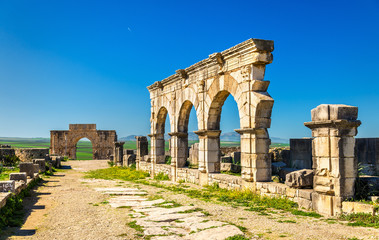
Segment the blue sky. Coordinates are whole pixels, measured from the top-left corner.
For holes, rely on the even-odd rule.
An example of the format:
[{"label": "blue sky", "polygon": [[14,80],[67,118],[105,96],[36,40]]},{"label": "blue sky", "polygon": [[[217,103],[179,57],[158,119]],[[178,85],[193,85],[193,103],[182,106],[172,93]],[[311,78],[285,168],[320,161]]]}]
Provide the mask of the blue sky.
[{"label": "blue sky", "polygon": [[[285,138],[310,136],[310,130],[303,126],[303,122],[310,120],[310,110],[321,103],[340,103],[358,106],[361,123],[358,137],[379,137],[378,119],[379,115],[379,0],[345,1],[94,1],[0,1],[0,136],[25,137],[48,137],[51,129],[67,129],[69,123],[96,123],[99,129],[115,129],[120,137],[132,134],[145,134],[149,133],[150,101],[146,86],[174,74],[176,69],[185,68],[205,58],[212,53],[224,50],[250,38],[275,40],[274,61],[266,70],[266,79],[271,81],[269,92],[275,101],[272,116],[271,136]],[[230,96],[223,108],[221,127],[224,132],[229,132],[239,127],[237,106]],[[189,130],[196,130],[196,118],[192,112]]]}]

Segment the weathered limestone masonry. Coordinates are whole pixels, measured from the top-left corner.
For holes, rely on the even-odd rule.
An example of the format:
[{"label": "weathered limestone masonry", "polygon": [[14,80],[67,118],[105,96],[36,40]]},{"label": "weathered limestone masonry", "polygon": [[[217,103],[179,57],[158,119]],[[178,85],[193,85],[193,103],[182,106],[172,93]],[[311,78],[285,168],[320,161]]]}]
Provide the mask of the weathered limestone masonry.
[{"label": "weathered limestone masonry", "polygon": [[[8,181],[0,181],[0,209],[6,205],[7,201],[7,199],[11,197],[14,193],[16,195],[18,194],[24,189],[33,181],[39,178],[39,174],[38,173],[34,174],[28,178],[26,172],[22,171],[21,166],[20,167],[20,173],[11,173],[10,176],[10,180]],[[31,170],[35,170],[34,169],[33,163],[25,163],[28,167],[27,171]],[[39,168],[38,171],[40,170]]]},{"label": "weathered limestone masonry", "polygon": [[271,121],[271,112],[274,101],[267,91],[270,82],[264,80],[265,70],[266,65],[272,62],[273,57],[271,53],[274,48],[273,41],[254,39],[250,39],[222,52],[211,54],[208,58],[185,69],[180,69],[173,75],[148,87],[150,93],[151,103],[151,159],[152,169],[156,169],[156,165],[164,163],[164,144],[165,122],[167,114],[169,114],[171,127],[169,135],[171,136],[171,177],[175,182],[178,169],[183,168],[187,159],[188,147],[188,127],[189,115],[193,105],[195,109],[198,121],[198,129],[195,133],[199,136],[199,170],[201,174],[201,179],[206,180],[209,173],[220,173],[220,119],[222,107],[229,94],[233,96],[238,105],[240,120],[240,129],[236,130],[241,136],[241,153],[242,177],[246,182],[257,181],[271,181],[271,161],[268,156],[270,141],[268,131]]},{"label": "weathered limestone masonry", "polygon": [[354,157],[355,140],[354,137],[357,133],[357,128],[361,123],[357,118],[358,112],[358,108],[352,106],[342,105],[322,104],[311,111],[312,121],[304,124],[312,130],[313,142],[312,140],[313,150],[314,184],[314,192],[312,195],[312,200],[313,208],[319,212],[328,215],[335,215],[341,213],[342,205],[342,201],[346,199],[354,196],[354,185],[357,174],[357,164]]},{"label": "weathered limestone masonry", "polygon": [[49,149],[47,148],[17,148],[19,149],[15,149],[15,155],[23,162],[32,162],[33,159],[45,158],[46,154],[49,154]]},{"label": "weathered limestone masonry", "polygon": [[[148,155],[148,141],[146,136],[136,136],[136,144],[137,148],[136,159],[136,165],[137,169],[149,170],[150,172],[150,169],[145,168],[147,167],[142,167],[142,165],[145,165],[143,160],[144,156]],[[163,149],[164,151],[164,148]]]},{"label": "weathered limestone masonry", "polygon": [[50,150],[52,155],[58,155],[67,156],[71,159],[76,159],[76,145],[79,140],[83,138],[87,138],[91,141],[93,149],[93,159],[110,159],[110,157],[113,153],[114,148],[114,144],[117,140],[117,136],[116,131],[112,130],[96,130],[96,124],[69,124],[69,130],[55,130],[51,131],[50,146]]},{"label": "weathered limestone masonry", "polygon": [[116,166],[122,166],[123,164],[123,146],[125,142],[115,142],[114,145],[114,162]]}]

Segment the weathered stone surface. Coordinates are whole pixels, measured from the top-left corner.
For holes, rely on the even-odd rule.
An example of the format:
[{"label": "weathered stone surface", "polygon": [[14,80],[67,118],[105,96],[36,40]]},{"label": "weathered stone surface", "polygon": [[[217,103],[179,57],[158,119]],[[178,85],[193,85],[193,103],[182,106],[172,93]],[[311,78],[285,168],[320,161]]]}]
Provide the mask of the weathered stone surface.
[{"label": "weathered stone surface", "polygon": [[93,159],[110,159],[110,155],[113,154],[113,150],[114,144],[117,140],[116,131],[112,130],[96,130],[96,124],[69,124],[69,131],[51,131],[51,140],[50,146],[51,154],[54,155],[68,156],[71,159],[76,159],[76,145],[79,140],[83,138],[87,138],[91,141],[93,148]]},{"label": "weathered stone surface", "polygon": [[[313,153],[314,183],[314,190],[319,193],[318,199],[328,198],[321,195],[329,195],[334,196],[331,203],[327,200],[318,202],[326,202],[327,207],[325,212],[329,212],[331,208],[331,215],[340,212],[342,206],[341,199],[346,199],[354,196],[354,187],[357,174],[357,164],[354,155],[355,141],[354,137],[357,133],[357,129],[361,122],[357,120],[358,108],[356,107],[344,105],[323,104],[312,110],[312,121],[304,124],[312,130],[312,136],[315,137],[312,142]],[[312,204],[318,208],[325,209],[325,207],[318,204]]]},{"label": "weathered stone surface", "polygon": [[233,158],[233,163],[239,165],[241,162],[241,152],[239,151],[235,151],[237,152],[233,152],[229,155]]},{"label": "weathered stone surface", "polygon": [[233,158],[230,156],[225,156],[221,157],[221,163],[233,163]]},{"label": "weathered stone surface", "polygon": [[313,170],[303,169],[304,170],[295,171],[287,174],[285,184],[288,186],[295,188],[312,188],[313,186]]},{"label": "weathered stone surface", "polygon": [[39,164],[33,164],[34,169],[34,173],[39,173],[40,169]]},{"label": "weathered stone surface", "polygon": [[48,148],[17,148],[19,149],[15,149],[15,155],[23,162],[32,162],[33,159],[39,159],[44,158],[45,155],[50,153]]},{"label": "weathered stone surface", "polygon": [[376,210],[374,205],[364,203],[356,202],[348,202],[344,201],[343,203],[342,201],[342,212],[346,214],[357,213],[367,213],[373,215],[377,214],[376,213]]},{"label": "weathered stone surface", "polygon": [[195,107],[198,119],[199,129],[195,132],[199,137],[198,169],[202,173],[219,173],[221,168],[220,157],[220,119],[223,103],[230,93],[237,101],[240,119],[240,129],[236,130],[241,136],[241,148],[230,152],[241,152],[241,161],[235,159],[235,163],[241,162],[242,169],[241,174],[246,181],[271,181],[271,161],[268,157],[270,141],[267,130],[270,126],[270,120],[273,100],[267,92],[269,81],[264,81],[265,66],[272,62],[273,41],[250,39],[222,52],[213,54],[208,58],[185,69],[177,70],[175,74],[148,87],[151,100],[151,157],[151,171],[155,171],[154,164],[159,163],[165,154],[164,147],[165,122],[168,114],[171,121],[170,145],[172,161],[171,180],[176,181],[178,168],[183,168],[187,159],[188,143],[188,123],[190,110]]},{"label": "weathered stone surface", "polygon": [[217,228],[217,230],[213,228],[208,229],[189,235],[185,237],[185,239],[194,240],[204,239],[211,240],[223,240],[229,237],[231,237],[237,235],[243,235],[243,233],[238,227],[231,225],[228,225]]},{"label": "weathered stone surface", "polygon": [[136,156],[133,152],[132,154],[124,154],[123,161],[123,166],[129,166],[136,163]]},{"label": "weathered stone surface", "polygon": [[26,173],[28,177],[33,178],[34,176],[34,164],[30,162],[30,163],[28,162],[26,163],[21,163],[19,164],[20,172],[24,172]]},{"label": "weathered stone surface", "polygon": [[299,169],[312,169],[312,139],[310,138],[304,138],[300,139],[290,139],[290,161],[289,166]]},{"label": "weathered stone surface", "polygon": [[10,180],[21,181],[25,182],[26,184],[27,180],[27,174],[25,172],[21,172],[19,173],[10,173],[9,178],[10,176]]},{"label": "weathered stone surface", "polygon": [[199,153],[199,143],[194,143],[191,147],[189,151],[189,158],[190,164],[194,165],[198,165]]},{"label": "weathered stone surface", "polygon": [[272,162],[272,174],[279,174],[279,173],[281,169],[286,167],[286,163],[282,162]]},{"label": "weathered stone surface", "polygon": [[15,181],[13,180],[9,181],[0,181],[0,192],[14,192],[15,190]]},{"label": "weathered stone surface", "polygon": [[39,166],[39,168],[41,172],[45,172],[46,170],[46,160],[44,159],[33,159],[33,163],[36,164],[40,165]]}]

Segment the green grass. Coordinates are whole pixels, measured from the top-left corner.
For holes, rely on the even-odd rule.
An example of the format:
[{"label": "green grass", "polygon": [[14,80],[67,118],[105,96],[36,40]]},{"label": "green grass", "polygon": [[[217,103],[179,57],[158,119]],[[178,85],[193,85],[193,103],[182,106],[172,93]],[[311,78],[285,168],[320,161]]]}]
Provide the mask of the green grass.
[{"label": "green grass", "polygon": [[216,185],[208,186],[202,189],[196,189],[186,188],[181,185],[167,185],[163,184],[158,181],[152,182],[144,179],[150,175],[145,172],[136,170],[129,168],[113,167],[111,168],[94,170],[87,172],[86,177],[89,178],[97,178],[110,180],[113,179],[118,179],[128,181],[132,181],[165,189],[175,192],[182,193],[192,198],[200,199],[206,201],[211,201],[222,202],[236,206],[240,206],[247,207],[246,210],[251,211],[255,211],[264,214],[266,210],[274,209],[283,210],[291,213],[297,215],[319,218],[322,215],[312,212],[306,212],[297,209],[298,205],[296,203],[285,198],[273,198],[259,195],[249,190],[243,190],[245,191],[223,189]]},{"label": "green grass", "polygon": [[128,225],[130,227],[134,229],[139,232],[143,232],[144,230],[142,226],[136,224],[136,221],[131,221],[133,222],[129,222]]},{"label": "green grass", "polygon": [[161,172],[156,175],[154,177],[155,180],[161,180],[165,181],[170,180],[168,175],[163,173],[164,172]]},{"label": "green grass", "polygon": [[123,167],[113,167],[111,168],[110,168],[94,170],[87,172],[85,177],[88,178],[93,178],[110,180],[115,179],[123,180],[128,181],[132,181],[140,179],[143,179],[149,176],[149,173],[143,172],[145,171],[140,171],[129,168]]},{"label": "green grass", "polygon": [[1,172],[0,175],[0,181],[9,180],[9,174],[11,173],[15,173],[19,172],[19,168],[16,168],[12,170],[9,170],[4,168]]},{"label": "green grass", "polygon": [[341,220],[349,221],[350,222],[346,225],[353,226],[370,227],[379,228],[379,216],[372,216],[371,214],[365,213],[352,213],[354,214],[342,215],[338,218]]}]

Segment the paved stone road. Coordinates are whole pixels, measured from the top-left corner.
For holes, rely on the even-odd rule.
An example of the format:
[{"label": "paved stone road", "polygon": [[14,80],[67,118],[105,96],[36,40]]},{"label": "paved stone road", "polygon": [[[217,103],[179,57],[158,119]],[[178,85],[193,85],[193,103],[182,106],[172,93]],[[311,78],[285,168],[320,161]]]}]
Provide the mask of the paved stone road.
[{"label": "paved stone road", "polygon": [[206,218],[204,214],[200,212],[193,206],[184,206],[174,207],[174,203],[166,202],[162,199],[153,200],[149,201],[141,195],[145,195],[147,193],[136,188],[97,188],[96,190],[106,194],[118,195],[109,199],[109,203],[113,208],[131,207],[134,212],[131,216],[136,219],[136,224],[143,227],[143,233],[145,236],[156,235],[150,239],[155,240],[173,239],[180,240],[222,240],[235,235],[243,235],[243,232],[237,227],[224,222],[216,221],[211,221]]}]

